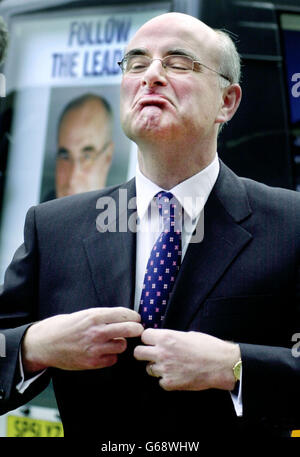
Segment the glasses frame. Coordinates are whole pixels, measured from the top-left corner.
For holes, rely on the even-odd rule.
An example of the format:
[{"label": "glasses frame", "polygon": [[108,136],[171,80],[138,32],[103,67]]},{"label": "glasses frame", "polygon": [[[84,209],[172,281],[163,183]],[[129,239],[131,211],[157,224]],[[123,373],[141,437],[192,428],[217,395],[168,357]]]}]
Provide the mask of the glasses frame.
[{"label": "glasses frame", "polygon": [[[76,159],[72,158],[68,159],[64,158],[60,155],[60,150],[58,150],[56,154],[56,161],[62,161],[68,162],[70,163],[74,163],[78,162],[79,163],[81,168],[83,169],[85,168],[84,164],[85,160],[83,156]],[[112,142],[113,141],[109,140],[97,151],[96,150],[95,154],[91,160],[90,166],[91,166],[95,163],[99,156],[103,154]]]},{"label": "glasses frame", "polygon": [[[145,55],[141,55],[143,57],[144,57],[149,60],[149,68],[153,61],[158,60],[161,62],[162,66],[166,71],[168,69],[164,63],[165,59],[169,58],[170,57],[184,57],[190,59],[193,65],[191,71],[198,71],[195,67],[195,63],[196,63],[209,70],[217,74],[226,80],[231,84],[232,84],[231,80],[225,75],[219,72],[204,64],[198,60],[194,60],[191,56],[180,54],[172,54],[168,55],[163,58],[155,58],[151,59],[149,56]],[[141,56],[139,55],[141,54],[132,54],[125,56],[122,60],[117,62],[121,69],[123,74],[127,74],[125,67],[126,61],[130,58],[136,56]],[[136,74],[143,73],[143,71],[135,73]]]}]

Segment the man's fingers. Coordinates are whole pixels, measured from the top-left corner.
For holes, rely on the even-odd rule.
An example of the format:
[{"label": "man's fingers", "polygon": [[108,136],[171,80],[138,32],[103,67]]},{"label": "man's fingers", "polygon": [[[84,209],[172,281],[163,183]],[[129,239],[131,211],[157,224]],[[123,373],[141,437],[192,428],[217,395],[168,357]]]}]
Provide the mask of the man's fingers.
[{"label": "man's fingers", "polygon": [[157,329],[147,328],[143,333],[141,339],[144,344],[151,345],[156,345],[161,337],[165,331],[164,329]]},{"label": "man's fingers", "polygon": [[134,356],[137,360],[146,361],[152,361],[154,362],[156,360],[155,349],[154,347],[148,346],[136,346],[134,350]]},{"label": "man's fingers", "polygon": [[106,314],[105,316],[106,318],[106,322],[104,323],[125,322],[129,321],[136,322],[140,322],[141,318],[140,314],[139,314],[135,311],[134,310],[122,307],[115,307],[113,308],[102,308]]},{"label": "man's fingers", "polygon": [[117,355],[113,354],[105,354],[100,358],[99,365],[98,364],[97,368],[104,368],[112,366],[117,363],[118,357],[117,359]]},{"label": "man's fingers", "polygon": [[104,354],[120,354],[126,350],[127,346],[127,342],[125,338],[117,338],[104,343],[101,347],[101,352]]},{"label": "man's fingers", "polygon": [[103,330],[103,332],[107,340],[111,340],[115,338],[119,338],[121,337],[125,338],[132,337],[137,337],[141,335],[143,333],[144,329],[142,325],[136,322],[123,322],[119,323],[120,322],[116,323],[107,324]]},{"label": "man's fingers", "polygon": [[160,378],[161,376],[158,365],[156,363],[152,362],[149,362],[146,367],[146,371],[149,376]]},{"label": "man's fingers", "polygon": [[141,316],[135,311],[131,309],[123,307],[114,307],[110,308],[92,308],[82,311],[78,312],[86,313],[89,318],[93,319],[94,324],[106,324],[122,322],[140,322]]}]

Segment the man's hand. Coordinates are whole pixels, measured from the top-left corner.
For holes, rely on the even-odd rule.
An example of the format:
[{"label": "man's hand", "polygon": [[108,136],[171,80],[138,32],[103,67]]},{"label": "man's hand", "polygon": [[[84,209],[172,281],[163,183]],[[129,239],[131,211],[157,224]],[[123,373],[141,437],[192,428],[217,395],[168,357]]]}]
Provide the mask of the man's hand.
[{"label": "man's hand", "polygon": [[23,339],[22,346],[22,359],[25,372],[30,373],[49,367],[54,367],[66,370],[81,370],[101,368],[114,365],[117,361],[117,355],[125,351],[127,345],[126,338],[140,336],[144,329],[140,323],[140,315],[133,310],[122,307],[114,307],[110,308],[92,308],[73,313],[54,316],[38,322],[29,327]]},{"label": "man's hand", "polygon": [[142,335],[142,342],[147,346],[137,346],[134,351],[134,355],[137,360],[143,360],[151,362],[145,367],[149,375],[160,378],[159,382],[162,388],[166,390],[202,390],[212,388],[217,388],[227,390],[233,390],[235,384],[235,380],[233,372],[233,367],[240,357],[240,349],[238,345],[233,343],[227,342],[206,334],[198,332],[185,332],[163,329],[146,329]]}]

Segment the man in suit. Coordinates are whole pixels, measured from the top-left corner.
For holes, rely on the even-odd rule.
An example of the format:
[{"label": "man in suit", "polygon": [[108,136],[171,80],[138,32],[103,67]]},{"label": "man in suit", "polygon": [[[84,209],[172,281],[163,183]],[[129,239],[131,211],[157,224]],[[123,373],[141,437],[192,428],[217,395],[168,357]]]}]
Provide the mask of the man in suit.
[{"label": "man in suit", "polygon": [[[2,411],[13,408],[37,394],[52,377],[57,400],[66,435],[121,439],[201,439],[209,433],[237,437],[238,433],[263,435],[280,433],[299,423],[298,383],[300,376],[299,360],[291,349],[293,336],[298,329],[299,316],[300,196],[295,192],[272,188],[235,175],[217,157],[217,138],[220,125],[230,120],[237,110],[241,97],[239,82],[239,58],[231,39],[222,32],[213,30],[193,17],[174,12],[155,17],[140,28],[129,44],[122,62],[121,117],[124,132],[138,144],[138,165],[136,178],[121,186],[61,199],[29,209],[25,226],[25,243],[19,249],[7,271],[1,299],[1,326],[7,342],[7,357],[0,360]],[[182,231],[169,228],[160,235],[167,241],[154,243],[161,230],[149,230],[149,207],[162,190],[165,201],[170,199],[185,216]],[[150,269],[156,274],[156,264],[175,237],[180,245],[168,287],[173,287],[166,304],[159,301],[164,288],[158,290],[158,282],[151,283]],[[158,295],[153,301],[147,280]],[[204,206],[204,235],[201,230]]]}]

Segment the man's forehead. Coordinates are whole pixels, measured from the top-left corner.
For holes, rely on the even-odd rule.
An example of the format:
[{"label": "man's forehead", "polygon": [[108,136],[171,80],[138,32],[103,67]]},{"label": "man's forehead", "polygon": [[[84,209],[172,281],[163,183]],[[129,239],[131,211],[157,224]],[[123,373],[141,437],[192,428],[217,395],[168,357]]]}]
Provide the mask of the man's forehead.
[{"label": "man's forehead", "polygon": [[101,137],[107,132],[108,128],[108,122],[104,116],[100,112],[98,116],[92,112],[88,113],[78,112],[78,113],[74,110],[66,114],[61,123],[59,130],[59,136],[74,138],[89,137]]},{"label": "man's forehead", "polygon": [[62,119],[62,123],[75,122],[85,122],[93,124],[96,121],[102,121],[102,122],[108,118],[107,114],[103,105],[100,101],[96,100],[89,100],[81,105],[73,108],[66,112]]},{"label": "man's forehead", "polygon": [[[169,13],[150,20],[138,30],[129,43],[126,49],[126,53],[130,52],[135,49],[143,49],[148,53],[159,52],[163,55],[174,49],[178,49],[190,51],[199,56],[204,53],[217,52],[218,46],[218,38],[214,30],[195,18],[183,14]],[[185,20],[180,20],[182,16]]]},{"label": "man's forehead", "polygon": [[[175,46],[160,46],[159,53],[160,53],[162,57],[169,55],[184,55],[189,56],[196,59],[199,57],[187,47],[183,47],[177,46],[173,45]],[[133,47],[126,52],[126,56],[135,55],[146,55],[151,56],[152,54],[152,49],[145,47]]]}]

